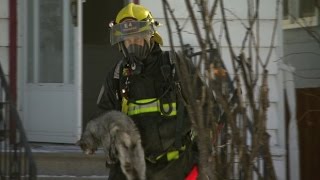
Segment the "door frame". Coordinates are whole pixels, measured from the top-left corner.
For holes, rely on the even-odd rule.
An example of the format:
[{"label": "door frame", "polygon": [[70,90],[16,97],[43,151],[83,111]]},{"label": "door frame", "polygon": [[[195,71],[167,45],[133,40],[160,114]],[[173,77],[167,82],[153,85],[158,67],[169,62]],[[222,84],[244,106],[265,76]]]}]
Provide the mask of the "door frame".
[{"label": "door frame", "polygon": [[[76,107],[75,108],[77,112],[75,116],[76,118],[74,127],[69,131],[72,131],[76,138],[74,139],[80,139],[82,131],[82,78],[82,33],[83,29],[82,24],[83,11],[82,8],[84,0],[76,0],[77,14],[76,18],[77,22],[77,27],[75,27],[75,34],[74,42],[75,46],[74,61],[74,92],[76,97],[75,100]],[[19,17],[18,21],[24,23],[18,23],[18,28],[21,33],[21,48],[18,49],[18,54],[21,55],[18,59],[18,67],[17,65],[18,70],[17,77],[18,77],[16,82],[18,86],[18,90],[17,92],[18,96],[17,101],[17,108],[21,116],[25,117],[27,107],[24,107],[25,103],[24,97],[24,93],[27,87],[26,85],[27,80],[26,77],[27,73],[28,43],[27,39],[28,35],[28,25],[29,27],[28,20],[28,1],[23,1],[18,5],[20,10]],[[27,121],[22,118],[21,117],[23,124]],[[73,0],[69,0],[70,2]]]},{"label": "door frame", "polygon": [[320,97],[319,99],[320,91],[320,87],[308,87],[304,88],[296,88],[297,108],[297,113],[299,137],[298,136],[299,141],[300,169],[300,179],[304,180],[305,179],[314,179],[319,176],[317,170],[320,164],[318,160],[320,157],[319,153],[320,145],[319,141],[320,135],[319,129],[320,124],[319,119],[320,109]]}]

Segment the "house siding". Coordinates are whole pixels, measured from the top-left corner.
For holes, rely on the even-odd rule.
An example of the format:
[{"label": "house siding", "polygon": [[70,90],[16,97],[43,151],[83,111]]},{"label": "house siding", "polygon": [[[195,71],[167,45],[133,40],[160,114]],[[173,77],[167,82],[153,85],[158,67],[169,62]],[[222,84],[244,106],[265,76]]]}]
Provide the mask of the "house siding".
[{"label": "house siding", "polygon": [[[320,43],[314,39],[307,33],[305,29],[301,28],[294,29],[290,29],[284,30],[284,60],[286,64],[292,65],[295,69],[294,76],[295,80],[296,88],[305,88],[320,87],[320,63],[319,59],[320,55]],[[315,34],[320,34],[320,27],[319,25],[315,27],[311,27],[311,31],[315,32]]]},{"label": "house siding", "polygon": [[[279,67],[280,62],[279,60],[283,55],[282,50],[283,52],[282,28],[278,20],[276,36],[273,45],[272,42],[272,34],[276,17],[281,18],[281,14],[277,15],[276,12],[276,0],[271,1],[260,1],[259,22],[260,35],[259,38],[260,46],[259,50],[261,59],[265,62],[270,49],[272,43],[272,51],[268,66],[269,74],[268,81],[270,89],[269,94],[270,102],[270,106],[267,114],[268,118],[267,124],[268,128],[268,132],[271,136],[270,142],[276,171],[278,179],[286,179],[285,146],[285,136],[283,90],[283,76],[282,71]],[[228,0],[224,1],[228,23],[232,44],[236,54],[239,54],[245,32],[244,24],[248,25],[247,14],[247,1],[243,0],[237,1]],[[184,44],[190,44],[196,52],[198,50],[197,43],[190,18],[184,0],[177,0],[175,1],[170,1],[169,3],[174,12],[176,19],[181,27],[183,26],[183,32],[182,32]],[[139,3],[149,8],[156,20],[160,22],[163,26],[157,29],[162,36],[164,43],[163,49],[169,49],[169,36],[161,2],[157,2],[145,0],[141,0]],[[216,35],[221,35],[218,38],[220,39],[222,56],[229,73],[233,74],[232,66],[228,48],[222,23],[221,14],[218,9],[213,25]],[[172,18],[169,22],[171,26],[172,36],[175,46],[180,46],[175,24]],[[197,23],[201,23],[201,18],[197,12],[196,16],[199,21]],[[197,10],[197,5],[192,4],[193,8]],[[212,4],[214,1],[207,1]],[[200,24],[199,27],[204,27]]]},{"label": "house siding", "polygon": [[[1,67],[2,67],[8,81],[10,80],[9,75],[9,69],[10,63],[9,56],[9,45],[10,41],[9,36],[9,20],[10,22],[9,15],[9,1],[11,0],[0,0],[0,59]],[[23,4],[26,0],[17,0],[17,47],[17,66],[18,64],[17,71],[17,75],[16,73],[17,79],[17,90],[18,94],[17,95],[17,99],[18,105],[20,105],[19,92],[19,87],[21,79],[19,76],[22,77],[20,68],[19,63],[22,59],[23,53],[22,54],[23,48],[23,29],[24,23],[23,18],[24,18],[23,14],[24,10],[23,8]]]},{"label": "house siding", "polygon": [[0,62],[2,67],[5,74],[8,75],[8,55],[9,37],[9,30],[8,32],[9,24],[9,20],[8,1],[10,0],[0,0]]},{"label": "house siding", "polygon": [[[0,62],[4,72],[7,75],[9,75],[9,23],[9,0],[0,0]],[[23,35],[23,29],[24,21],[22,20],[23,16],[23,11],[24,13],[22,6],[24,0],[17,0],[17,34],[17,48],[18,56],[17,54],[18,61],[19,61],[22,54],[21,51],[22,51]],[[20,72],[19,69],[18,72]]]}]

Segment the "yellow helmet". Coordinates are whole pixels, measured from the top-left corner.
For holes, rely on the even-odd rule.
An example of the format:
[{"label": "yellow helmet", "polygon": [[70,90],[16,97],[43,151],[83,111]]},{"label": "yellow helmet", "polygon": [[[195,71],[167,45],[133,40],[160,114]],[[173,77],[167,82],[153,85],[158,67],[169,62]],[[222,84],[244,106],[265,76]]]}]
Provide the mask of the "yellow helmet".
[{"label": "yellow helmet", "polygon": [[[160,23],[156,22],[152,16],[150,11],[144,7],[140,5],[137,5],[133,3],[130,3],[122,9],[120,11],[117,15],[116,18],[115,23],[117,24],[127,19],[134,19],[138,21],[146,21],[156,26],[160,25],[158,24]],[[163,45],[162,37],[161,37],[157,31],[156,30],[153,34],[153,37],[154,41],[161,45]]]}]

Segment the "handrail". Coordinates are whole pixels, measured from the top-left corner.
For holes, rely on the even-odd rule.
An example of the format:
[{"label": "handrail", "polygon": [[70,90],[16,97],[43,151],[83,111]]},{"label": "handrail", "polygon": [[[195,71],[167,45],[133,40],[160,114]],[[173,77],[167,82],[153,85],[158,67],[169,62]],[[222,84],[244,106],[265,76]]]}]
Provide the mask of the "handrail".
[{"label": "handrail", "polygon": [[32,155],[31,149],[28,143],[27,137],[25,132],[17,110],[14,104],[10,95],[9,86],[5,77],[1,64],[0,65],[0,180],[7,179],[22,179],[37,180],[37,170],[35,162]]}]

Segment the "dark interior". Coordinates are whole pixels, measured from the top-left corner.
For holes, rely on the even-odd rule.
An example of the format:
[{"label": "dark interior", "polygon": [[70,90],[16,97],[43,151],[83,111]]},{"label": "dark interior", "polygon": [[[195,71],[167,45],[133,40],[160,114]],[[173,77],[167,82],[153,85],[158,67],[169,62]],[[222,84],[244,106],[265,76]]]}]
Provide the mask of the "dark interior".
[{"label": "dark interior", "polygon": [[102,83],[103,83],[107,73],[115,64],[121,57],[121,55],[116,47],[111,47],[109,40],[109,34],[108,25],[111,20],[115,19],[118,12],[124,5],[123,1],[113,1],[87,0],[83,5],[83,75],[83,128],[92,116],[97,109],[96,103],[100,90]]}]

